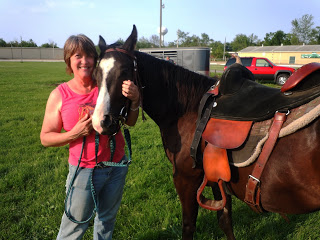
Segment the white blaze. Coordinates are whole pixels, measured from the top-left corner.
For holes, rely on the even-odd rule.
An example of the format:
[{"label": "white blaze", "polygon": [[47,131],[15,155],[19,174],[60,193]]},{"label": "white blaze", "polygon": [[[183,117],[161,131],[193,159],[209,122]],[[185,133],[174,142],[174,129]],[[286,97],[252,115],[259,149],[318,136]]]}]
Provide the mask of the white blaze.
[{"label": "white blaze", "polygon": [[110,97],[108,91],[106,83],[106,79],[110,71],[114,66],[114,62],[115,62],[114,58],[111,58],[107,59],[103,59],[101,60],[99,65],[102,70],[102,80],[94,112],[92,117],[92,121],[93,127],[98,133],[101,133],[103,129],[100,125],[100,122],[103,120],[104,116],[108,114],[110,109],[110,105],[109,101]]}]

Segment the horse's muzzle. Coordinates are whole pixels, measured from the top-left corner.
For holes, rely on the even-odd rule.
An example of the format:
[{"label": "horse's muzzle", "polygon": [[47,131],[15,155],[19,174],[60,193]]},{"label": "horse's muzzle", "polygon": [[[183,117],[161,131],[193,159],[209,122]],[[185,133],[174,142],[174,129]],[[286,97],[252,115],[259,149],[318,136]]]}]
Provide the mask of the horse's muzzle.
[{"label": "horse's muzzle", "polygon": [[105,115],[103,120],[101,120],[100,125],[102,129],[102,132],[99,134],[106,135],[113,135],[117,133],[119,131],[120,127],[119,119],[117,118],[115,118],[110,115]]}]

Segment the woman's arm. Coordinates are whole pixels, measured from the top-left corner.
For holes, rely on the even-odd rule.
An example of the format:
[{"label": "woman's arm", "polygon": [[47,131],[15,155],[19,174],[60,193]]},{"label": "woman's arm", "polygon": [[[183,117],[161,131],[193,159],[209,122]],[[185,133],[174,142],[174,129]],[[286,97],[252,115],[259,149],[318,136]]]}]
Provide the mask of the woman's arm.
[{"label": "woman's arm", "polygon": [[61,133],[62,127],[61,108],[62,102],[61,95],[58,89],[54,89],[51,93],[48,99],[46,108],[42,127],[40,135],[40,139],[43,146],[47,147],[58,146],[62,146],[67,144],[71,142],[80,137],[88,135],[92,129],[91,116],[87,115],[78,122],[71,131]]}]

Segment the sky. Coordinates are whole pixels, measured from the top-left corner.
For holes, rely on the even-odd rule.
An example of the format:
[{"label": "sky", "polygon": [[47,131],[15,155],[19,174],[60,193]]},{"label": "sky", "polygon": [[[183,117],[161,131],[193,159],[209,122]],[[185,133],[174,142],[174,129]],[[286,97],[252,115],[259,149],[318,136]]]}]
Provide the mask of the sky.
[{"label": "sky", "polygon": [[[54,42],[59,47],[63,47],[64,43],[69,36],[81,33],[87,35],[97,46],[100,34],[106,40],[107,44],[112,44],[120,38],[124,40],[130,35],[134,23],[138,31],[138,40],[142,37],[149,39],[154,34],[159,36],[158,30],[160,25],[160,0],[0,0],[0,37],[7,42],[24,40],[28,42],[31,38],[38,46],[45,43]],[[280,30],[290,34],[292,27],[291,21],[300,18],[307,13],[313,15],[314,27],[320,26],[320,0],[199,0],[162,0],[163,7],[162,12],[162,26],[167,28],[168,32],[164,37],[165,42],[176,42],[178,29],[189,34],[189,36],[196,35],[200,37],[202,33],[206,33],[213,41],[229,42],[233,41],[237,34],[256,35],[262,41],[267,33]]]}]

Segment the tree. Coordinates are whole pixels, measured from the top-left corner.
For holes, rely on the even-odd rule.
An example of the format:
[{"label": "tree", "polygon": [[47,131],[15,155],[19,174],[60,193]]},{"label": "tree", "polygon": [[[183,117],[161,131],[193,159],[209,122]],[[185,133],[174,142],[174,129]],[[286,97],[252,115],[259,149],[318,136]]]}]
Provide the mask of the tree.
[{"label": "tree", "polygon": [[312,30],[312,35],[311,39],[310,44],[320,44],[320,26],[318,26]]},{"label": "tree", "polygon": [[192,37],[188,36],[186,37],[184,41],[185,42],[182,42],[181,46],[186,47],[196,46],[200,46],[200,38],[198,36],[194,35],[190,36]]},{"label": "tree", "polygon": [[213,43],[213,39],[210,39],[209,35],[205,33],[203,33],[201,34],[200,45],[203,46],[209,46],[211,42],[212,43]]},{"label": "tree", "polygon": [[177,31],[177,37],[178,37],[177,41],[177,45],[181,45],[185,42],[187,37],[188,37],[189,32],[186,32],[188,33],[181,31],[179,28]]},{"label": "tree", "polygon": [[49,43],[45,43],[40,46],[43,48],[54,48],[52,47],[57,48],[58,48],[57,44],[52,41],[49,41]]},{"label": "tree", "polygon": [[52,46],[51,44],[51,47],[49,43],[45,43],[43,44],[39,47],[46,48],[51,48]]},{"label": "tree", "polygon": [[150,41],[146,38],[145,37],[141,37],[137,42],[136,47],[136,49],[144,48],[148,48],[152,47],[152,45]]},{"label": "tree", "polygon": [[0,39],[0,47],[6,47],[7,45],[7,44],[1,37]]},{"label": "tree", "polygon": [[223,58],[224,48],[224,44],[223,44],[219,41],[211,41],[213,42],[209,45],[211,49],[211,56],[216,59],[219,58]]},{"label": "tree", "polygon": [[7,46],[8,45],[11,47],[21,47],[21,46],[17,40],[12,41],[8,42]]},{"label": "tree", "polygon": [[170,47],[177,47],[176,44],[176,42],[169,42],[167,46]]},{"label": "tree", "polygon": [[37,47],[37,44],[31,39],[28,41],[26,41],[22,40],[20,46],[25,47]]},{"label": "tree", "polygon": [[273,41],[274,35],[276,33],[271,32],[270,33],[266,33],[266,35],[265,35],[263,44],[267,46],[271,46],[273,45]]},{"label": "tree", "polygon": [[155,34],[151,36],[149,40],[149,43],[150,41],[152,47],[159,47],[160,39],[161,38],[157,35]]},{"label": "tree", "polygon": [[297,38],[299,43],[301,44],[302,43],[308,44],[312,39],[312,35],[313,31],[312,26],[314,25],[313,18],[314,18],[312,15],[306,14],[299,19],[295,19],[291,22],[292,26],[292,34]]},{"label": "tree", "polygon": [[258,36],[257,36],[252,33],[252,34],[248,36],[249,44],[249,46],[253,46],[257,45],[257,44],[260,40],[258,38]]},{"label": "tree", "polygon": [[249,46],[250,44],[250,39],[244,34],[237,34],[233,41],[232,43],[231,41],[231,46],[233,51],[235,51],[235,52],[245,48]]},{"label": "tree", "polygon": [[189,36],[189,32],[185,32],[178,29],[177,32],[177,37],[178,37],[176,45],[174,42],[170,42],[169,45],[169,46],[173,47],[177,45],[181,47],[194,47],[198,46],[207,47],[212,43],[214,42],[213,39],[210,38],[208,34],[204,33],[201,34],[201,37],[200,37],[196,35]]},{"label": "tree", "polygon": [[120,44],[124,44],[126,42],[121,38],[119,38],[116,42]]},{"label": "tree", "polygon": [[276,31],[278,32],[273,32],[267,33],[264,39],[263,44],[267,46],[278,46],[282,44],[287,45],[291,45],[291,38],[289,34],[287,34],[280,30]]}]

